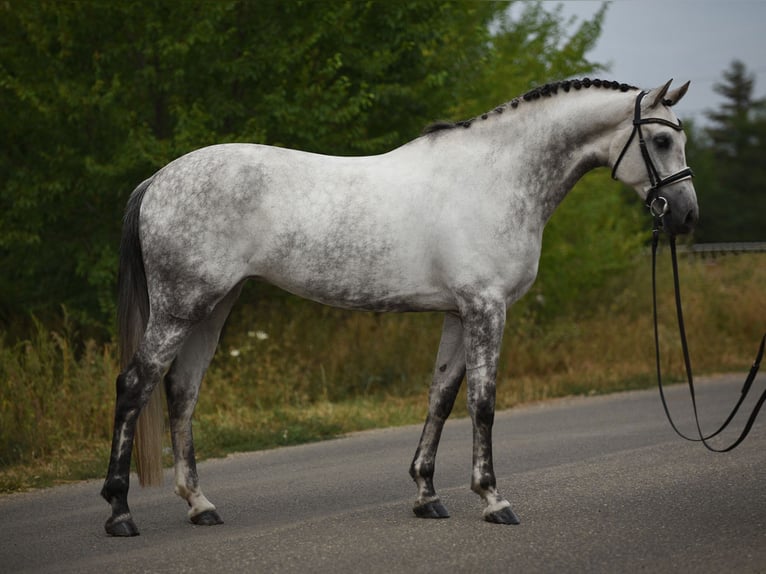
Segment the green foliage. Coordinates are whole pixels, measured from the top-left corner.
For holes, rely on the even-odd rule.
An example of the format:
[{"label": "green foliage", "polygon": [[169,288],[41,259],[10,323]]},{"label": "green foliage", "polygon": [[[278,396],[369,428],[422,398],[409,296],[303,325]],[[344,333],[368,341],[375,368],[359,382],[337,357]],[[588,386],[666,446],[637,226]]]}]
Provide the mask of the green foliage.
[{"label": "green foliage", "polygon": [[404,5],[384,3],[250,2],[31,3],[17,2],[0,4],[0,122],[6,141],[0,161],[0,319],[21,311],[48,312],[63,303],[82,320],[108,321],[113,314],[113,293],[121,212],[131,189],[160,166],[194,148],[227,141],[254,141],[338,154],[383,151],[413,136],[420,125],[447,108],[450,88],[464,73],[470,56],[483,48],[488,20],[502,7],[494,4],[444,3],[425,0]]},{"label": "green foliage", "polygon": [[593,48],[600,35],[607,4],[603,5],[591,20],[578,22],[573,18],[567,19],[563,18],[561,5],[549,11],[540,2],[513,2],[507,11],[499,13],[493,24],[494,32],[491,39],[491,49],[487,52],[479,70],[480,75],[477,81],[462,83],[460,96],[453,106],[454,115],[458,117],[469,117],[549,81],[590,74],[604,69],[604,65],[586,60],[586,53]]},{"label": "green foliage", "polygon": [[709,125],[703,129],[689,129],[688,159],[696,173],[695,186],[699,196],[701,218],[694,238],[701,242],[761,241],[766,239],[762,217],[766,210],[766,164],[762,161],[766,151],[766,100],[758,100],[753,97],[755,78],[740,61],[734,61],[729,69],[723,72],[723,81],[714,86],[716,92],[725,98],[719,109],[708,112]]},{"label": "green foliage", "polygon": [[367,154],[385,151],[417,136],[424,125],[437,118],[473,116],[526,90],[533,84],[596,69],[584,56],[598,34],[603,13],[573,31],[557,12],[546,12],[539,3],[512,3],[520,17],[507,18],[508,3],[422,0],[406,2],[300,2],[225,0],[113,2],[25,2],[16,0],[0,3],[0,127],[4,135],[0,166],[0,321],[8,325],[29,312],[49,319],[64,303],[76,321],[103,337],[112,320],[121,212],[132,188],[168,161],[196,147],[229,141],[261,142],[332,154]]}]

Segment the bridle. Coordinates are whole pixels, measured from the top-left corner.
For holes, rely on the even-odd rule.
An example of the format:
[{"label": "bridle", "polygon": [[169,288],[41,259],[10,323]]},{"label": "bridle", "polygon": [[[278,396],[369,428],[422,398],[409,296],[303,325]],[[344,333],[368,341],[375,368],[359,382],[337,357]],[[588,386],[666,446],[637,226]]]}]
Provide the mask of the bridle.
[{"label": "bridle", "polygon": [[667,126],[677,131],[684,131],[680,119],[677,124],[661,118],[641,118],[641,103],[647,92],[642,90],[636,97],[633,124],[633,130],[612,169],[612,179],[617,179],[616,172],[620,164],[636,135],[638,135],[639,147],[648,173],[650,185],[646,198],[645,203],[654,217],[661,219],[669,210],[668,200],[659,194],[659,189],[682,180],[694,177],[693,171],[688,166],[665,178],[661,177],[652,159],[642,132],[642,125],[654,123]]},{"label": "bridle", "polygon": [[699,421],[696,399],[681,302],[675,237],[674,233],[668,233],[673,271],[676,311],[685,369],[696,426],[696,436],[689,436],[681,432],[673,420],[666,400],[662,381],[659,340],[656,281],[656,256],[659,243],[659,233],[664,215],[670,211],[667,199],[659,194],[659,190],[664,187],[693,176],[692,168],[686,167],[667,177],[662,178],[652,160],[641,129],[643,125],[655,123],[667,126],[677,131],[683,130],[680,120],[677,124],[661,118],[641,118],[641,103],[647,92],[641,91],[636,98],[632,132],[616,161],[612,170],[612,178],[617,179],[616,172],[629,147],[637,134],[640,149],[649,177],[650,187],[647,193],[645,203],[653,216],[654,222],[652,245],[652,287],[656,372],[661,400],[667,418],[674,431],[683,439],[696,442],[702,442],[707,449],[716,452],[727,452],[737,447],[750,432],[760,411],[766,400],[766,390],[764,390],[754,405],[741,433],[732,443],[724,447],[713,446],[708,441],[717,436],[731,423],[750,390],[757,375],[766,345],[766,335],[762,338],[753,364],[741,390],[740,396],[729,415],[720,427],[712,433],[704,434]]}]

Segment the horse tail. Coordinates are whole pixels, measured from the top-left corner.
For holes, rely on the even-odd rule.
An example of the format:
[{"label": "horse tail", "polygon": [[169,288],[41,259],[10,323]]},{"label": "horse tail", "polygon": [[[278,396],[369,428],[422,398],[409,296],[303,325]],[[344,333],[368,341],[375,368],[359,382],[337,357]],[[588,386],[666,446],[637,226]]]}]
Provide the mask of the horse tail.
[{"label": "horse tail", "polygon": [[[147,283],[139,234],[141,205],[146,192],[152,181],[151,177],[140,184],[131,195],[128,201],[124,218],[120,248],[120,256],[118,282],[118,324],[121,370],[125,371],[141,343],[149,318],[150,310]],[[164,417],[163,404],[163,385],[159,383],[152,393],[148,402],[141,411],[137,424],[134,442],[138,475],[141,486],[153,486],[162,484],[162,445]]]}]

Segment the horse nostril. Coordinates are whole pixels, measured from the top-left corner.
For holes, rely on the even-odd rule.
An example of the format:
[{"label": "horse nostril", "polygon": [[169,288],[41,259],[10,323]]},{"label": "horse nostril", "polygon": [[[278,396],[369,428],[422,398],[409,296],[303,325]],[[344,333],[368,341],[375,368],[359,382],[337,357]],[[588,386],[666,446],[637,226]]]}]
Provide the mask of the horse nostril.
[{"label": "horse nostril", "polygon": [[697,212],[694,208],[688,211],[683,219],[683,222],[677,225],[676,233],[680,233],[683,234],[691,232],[694,228],[697,221]]}]

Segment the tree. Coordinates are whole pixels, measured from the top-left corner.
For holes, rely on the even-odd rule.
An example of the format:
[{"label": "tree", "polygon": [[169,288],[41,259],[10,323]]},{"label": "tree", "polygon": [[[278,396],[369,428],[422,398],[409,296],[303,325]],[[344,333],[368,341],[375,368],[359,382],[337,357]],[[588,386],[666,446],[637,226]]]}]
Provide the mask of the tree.
[{"label": "tree", "polygon": [[603,70],[605,65],[587,60],[585,56],[594,46],[600,35],[607,4],[603,5],[592,19],[579,22],[574,18],[564,19],[561,4],[549,11],[539,2],[515,2],[508,9],[499,14],[493,23],[494,33],[491,38],[491,47],[480,69],[481,77],[479,81],[462,83],[460,96],[453,105],[453,114],[457,117],[467,117],[521,94],[539,85],[577,75],[588,75]]},{"label": "tree", "polygon": [[594,69],[584,56],[598,31],[603,13],[571,33],[559,13],[547,13],[539,3],[525,4],[519,20],[506,17],[508,3],[423,0],[407,2],[325,2],[264,0],[101,2],[28,2],[11,0],[0,5],[0,126],[5,137],[0,158],[0,322],[25,313],[49,314],[63,303],[77,320],[98,326],[111,323],[121,214],[131,188],[173,158],[204,145],[229,141],[259,142],[333,154],[368,154],[386,151],[415,137],[427,122],[459,112],[471,117],[527,89],[533,77],[541,82]]},{"label": "tree", "polygon": [[731,63],[731,67],[723,72],[724,82],[713,84],[714,91],[726,99],[721,105],[719,110],[708,111],[706,115],[711,122],[711,126],[706,130],[717,158],[724,160],[735,160],[747,155],[754,145],[758,145],[757,115],[763,111],[764,100],[753,100],[755,76],[748,73],[745,66],[741,61],[736,60]]},{"label": "tree", "polygon": [[766,211],[766,165],[762,162],[766,151],[766,100],[754,98],[755,79],[742,62],[734,61],[728,70],[723,72],[723,81],[714,85],[714,90],[726,99],[718,109],[707,112],[710,125],[693,138],[689,151],[690,164],[701,163],[696,183],[701,205],[701,220],[695,236],[698,241],[764,241],[763,215]]}]

